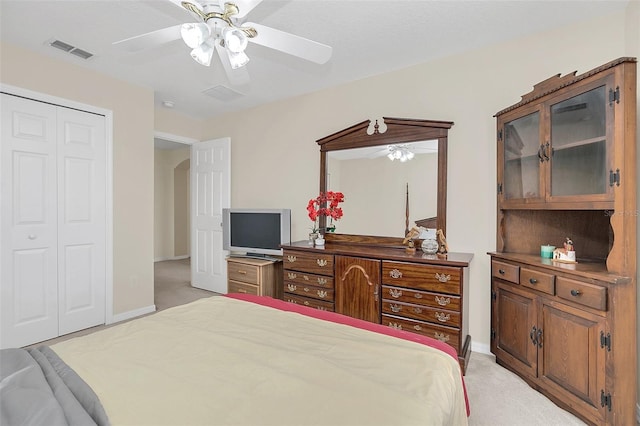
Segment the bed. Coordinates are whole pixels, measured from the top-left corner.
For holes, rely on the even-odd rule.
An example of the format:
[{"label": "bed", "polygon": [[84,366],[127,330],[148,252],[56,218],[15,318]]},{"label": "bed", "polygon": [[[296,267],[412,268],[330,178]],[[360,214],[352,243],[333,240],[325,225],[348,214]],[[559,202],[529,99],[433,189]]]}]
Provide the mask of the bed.
[{"label": "bed", "polygon": [[[320,311],[266,297],[234,294],[207,298],[53,345],[49,348],[3,350],[1,355],[0,424],[48,424],[183,425],[466,425],[469,408],[462,376],[455,351],[449,346],[437,340],[328,312]],[[25,399],[36,379],[16,378],[28,370],[32,376],[39,369],[23,367],[29,361],[21,358],[17,364],[8,361],[24,356],[51,366],[42,367],[44,382],[53,382],[51,394],[78,393],[77,400],[91,420],[74,410],[60,418],[54,403],[41,401],[47,390],[38,390],[32,403]],[[55,413],[35,413],[37,407],[51,407]]]}]

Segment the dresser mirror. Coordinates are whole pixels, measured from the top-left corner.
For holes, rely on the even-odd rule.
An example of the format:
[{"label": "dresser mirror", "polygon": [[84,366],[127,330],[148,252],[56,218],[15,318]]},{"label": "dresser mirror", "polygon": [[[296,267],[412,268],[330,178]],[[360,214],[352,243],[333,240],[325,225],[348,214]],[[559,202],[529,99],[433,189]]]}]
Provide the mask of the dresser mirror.
[{"label": "dresser mirror", "polygon": [[[337,233],[344,234],[392,237],[404,237],[406,231],[416,224],[441,229],[446,233],[447,155],[448,130],[454,123],[452,122],[383,117],[382,121],[367,120],[316,141],[320,146],[320,191],[339,191],[345,193],[345,201],[342,206],[345,212],[343,217],[335,223]],[[394,153],[396,157],[413,154],[413,158],[403,161],[397,158],[392,161],[388,156]],[[321,221],[320,227],[329,225]]]}]

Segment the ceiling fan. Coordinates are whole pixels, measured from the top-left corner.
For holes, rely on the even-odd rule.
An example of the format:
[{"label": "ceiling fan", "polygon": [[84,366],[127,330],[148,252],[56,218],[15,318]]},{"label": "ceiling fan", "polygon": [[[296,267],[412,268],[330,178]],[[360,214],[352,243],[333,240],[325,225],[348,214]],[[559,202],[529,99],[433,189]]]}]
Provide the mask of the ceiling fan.
[{"label": "ceiling fan", "polygon": [[252,22],[244,22],[245,16],[263,0],[191,0],[187,1],[175,0],[167,0],[189,12],[198,22],[180,24],[119,41],[114,44],[130,52],[138,51],[182,38],[185,43],[191,49],[191,57],[201,65],[210,66],[215,50],[229,79],[232,84],[242,84],[248,81],[248,73],[233,71],[241,69],[250,59],[245,52],[246,45],[250,42],[283,52],[319,64],[324,64],[331,58],[332,47],[299,36]]}]

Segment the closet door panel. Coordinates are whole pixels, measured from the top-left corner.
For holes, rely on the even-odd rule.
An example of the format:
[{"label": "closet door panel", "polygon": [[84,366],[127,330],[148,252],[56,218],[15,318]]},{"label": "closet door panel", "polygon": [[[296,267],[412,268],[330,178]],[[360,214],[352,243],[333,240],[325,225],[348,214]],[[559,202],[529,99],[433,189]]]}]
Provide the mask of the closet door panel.
[{"label": "closet door panel", "polygon": [[57,251],[56,242],[57,235],[56,138],[55,124],[56,108],[47,104],[37,103],[14,96],[1,94],[1,114],[0,181],[2,197],[0,212],[1,265],[0,270],[0,347],[22,346],[55,337],[58,333]]},{"label": "closet door panel", "polygon": [[105,313],[105,204],[106,190],[105,167],[105,130],[104,117],[89,113],[59,107],[57,121],[59,147],[58,152],[58,177],[59,187],[58,200],[59,212],[58,223],[59,231],[58,248],[59,254],[60,334],[65,334],[104,323]]}]

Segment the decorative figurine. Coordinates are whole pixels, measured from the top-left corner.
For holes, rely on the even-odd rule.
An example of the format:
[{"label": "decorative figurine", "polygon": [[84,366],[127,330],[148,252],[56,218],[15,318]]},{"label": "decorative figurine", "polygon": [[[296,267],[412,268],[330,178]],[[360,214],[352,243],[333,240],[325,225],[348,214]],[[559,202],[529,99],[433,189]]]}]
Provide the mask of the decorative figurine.
[{"label": "decorative figurine", "polygon": [[413,227],[406,235],[403,241],[403,245],[407,245],[408,243],[408,247],[405,249],[406,253],[410,254],[414,254],[416,251],[415,244],[413,240],[418,237],[421,233],[421,229],[417,228],[418,227]]},{"label": "decorative figurine", "polygon": [[553,260],[556,261],[566,263],[576,263],[576,257],[573,242],[568,236],[563,244],[563,248],[556,248],[553,252]]},{"label": "decorative figurine", "polygon": [[447,242],[443,232],[442,229],[438,229],[436,233],[438,244],[438,254],[447,254],[449,250]]}]

